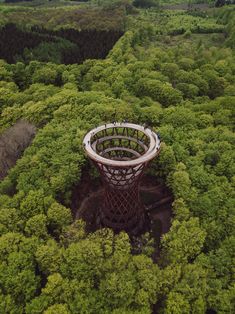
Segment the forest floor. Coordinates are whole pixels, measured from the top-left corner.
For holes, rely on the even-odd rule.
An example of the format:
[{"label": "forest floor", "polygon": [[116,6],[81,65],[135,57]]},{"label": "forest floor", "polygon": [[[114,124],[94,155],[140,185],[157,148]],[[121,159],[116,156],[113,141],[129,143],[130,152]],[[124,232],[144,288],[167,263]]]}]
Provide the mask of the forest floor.
[{"label": "forest floor", "polygon": [[[143,177],[140,188],[140,196],[150,219],[152,225],[148,225],[144,231],[148,231],[152,232],[157,244],[160,243],[160,237],[169,231],[171,225],[173,196],[170,191],[165,185],[166,184],[157,182],[155,178],[147,175]],[[75,219],[83,219],[86,223],[87,232],[93,232],[98,229],[100,225],[98,213],[103,200],[104,189],[100,180],[98,179],[92,180],[88,174],[83,174],[79,186],[74,188],[72,198],[72,211]]]}]

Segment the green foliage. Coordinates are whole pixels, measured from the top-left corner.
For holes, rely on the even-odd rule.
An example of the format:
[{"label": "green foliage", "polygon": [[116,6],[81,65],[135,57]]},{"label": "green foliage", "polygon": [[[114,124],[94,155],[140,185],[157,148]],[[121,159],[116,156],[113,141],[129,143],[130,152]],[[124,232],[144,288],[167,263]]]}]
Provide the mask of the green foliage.
[{"label": "green foliage", "polygon": [[176,161],[175,156],[173,150],[170,146],[166,146],[163,142],[162,144],[161,147],[161,154],[160,154],[158,159],[154,161],[154,165],[155,173],[156,173],[161,177],[165,177],[172,171],[173,171],[176,165]]},{"label": "green foliage", "polygon": [[81,220],[77,220],[72,224],[71,225],[64,227],[63,225],[63,231],[61,235],[60,236],[60,240],[62,244],[66,247],[70,244],[73,243],[75,243],[86,237],[85,226],[85,222]]},{"label": "green foliage", "polygon": [[173,204],[173,209],[175,216],[175,217],[178,221],[182,221],[187,220],[190,216],[190,211],[188,207],[186,205],[183,199],[181,198],[177,199],[176,199]]},{"label": "green foliage", "polygon": [[41,213],[30,218],[27,222],[25,228],[25,233],[29,236],[35,235],[36,236],[40,238],[46,238],[47,236],[47,217]]},{"label": "green foliage", "polygon": [[176,85],[177,89],[180,90],[183,94],[185,98],[193,99],[193,98],[197,96],[199,92],[199,88],[193,84],[181,83],[180,83]]},{"label": "green foliage", "polygon": [[71,313],[68,309],[67,305],[60,304],[56,304],[51,306],[45,311],[43,312],[46,314],[69,314]]},{"label": "green foliage", "polygon": [[168,297],[166,305],[166,309],[165,313],[168,314],[186,314],[190,312],[190,305],[188,301],[180,294],[176,292],[171,292]]},{"label": "green foliage", "polygon": [[174,195],[178,198],[183,197],[187,198],[186,199],[190,198],[191,182],[190,178],[188,174],[185,170],[185,169],[184,165],[182,164],[183,167],[181,169],[177,169],[172,175],[172,178],[170,178],[170,186],[172,187]]},{"label": "green foliage", "polygon": [[38,83],[51,84],[55,83],[57,75],[57,74],[56,70],[51,69],[50,67],[43,67],[38,70],[34,72],[34,74],[32,78],[33,83]]},{"label": "green foliage", "polygon": [[143,96],[148,96],[152,98],[153,100],[158,101],[164,106],[168,107],[166,106],[174,105],[181,102],[182,98],[181,93],[173,88],[172,87],[169,83],[164,83],[164,84],[158,80],[144,79],[140,79],[136,85],[136,95],[140,97]]},{"label": "green foliage", "polygon": [[62,253],[57,243],[53,240],[48,240],[46,244],[39,245],[35,254],[37,262],[39,266],[40,271],[46,275],[53,273],[58,271],[62,262]]},{"label": "green foliage", "polygon": [[[217,10],[195,12],[156,10],[137,10],[125,20],[127,31],[114,47],[105,60],[87,60],[82,64],[67,65],[32,61],[27,65],[20,61],[12,65],[0,60],[0,133],[20,119],[29,121],[37,126],[37,133],[33,141],[0,185],[0,313],[24,314],[57,313],[81,313],[144,314],[152,312],[153,304],[157,304],[160,313],[205,313],[210,310],[220,313],[234,313],[234,276],[232,266],[234,262],[234,156],[234,77],[235,73],[233,45],[234,23],[234,10],[230,7]],[[86,233],[85,222],[73,221],[71,211],[71,191],[80,181],[82,171],[89,166],[82,147],[82,140],[86,132],[94,126],[114,120],[128,120],[135,123],[146,123],[159,133],[162,141],[160,155],[151,163],[149,171],[157,180],[165,180],[174,197],[171,230],[161,238],[160,244],[161,250],[157,260],[161,268],[148,257],[152,255],[152,241],[147,235],[142,238],[144,245],[134,256],[130,241],[126,233],[114,234],[111,230],[103,229],[90,234]],[[129,2],[111,10],[91,6],[88,10],[72,7],[51,9],[45,8],[30,9],[23,6],[19,13],[19,7],[0,7],[0,21],[15,18],[17,23],[42,24],[46,27],[55,28],[60,21],[74,27],[95,27],[114,28],[123,26],[122,13],[128,11]],[[46,61],[47,54],[58,61],[57,48],[46,46],[24,52],[29,61],[31,52]],[[217,33],[226,30],[226,37]]]},{"label": "green foliage", "polygon": [[[20,26],[25,25],[28,30],[32,25],[36,25],[40,27],[44,27],[47,29],[60,29],[62,25],[65,29],[71,28],[79,30],[84,29],[96,29],[101,30],[120,29],[123,25],[124,13],[122,7],[122,3],[112,10],[111,12],[105,8],[101,9],[87,6],[79,8],[73,5],[68,5],[64,2],[59,5],[59,3],[54,1],[51,3],[52,7],[47,7],[48,2],[38,6],[36,9],[25,5],[23,6],[1,6],[0,11],[0,22],[4,21],[0,25],[3,25],[10,22],[14,22],[15,24]],[[107,0],[102,1],[111,2]]]},{"label": "green foliage", "polygon": [[66,40],[62,39],[60,41],[53,43],[55,42],[43,42],[36,47],[37,48],[31,49],[25,48],[24,50],[23,57],[22,57],[25,63],[28,63],[33,60],[37,60],[42,62],[46,62],[61,63],[63,60],[63,53],[67,50],[71,50],[76,48],[76,45]]},{"label": "green foliage", "polygon": [[45,197],[44,191],[42,190],[34,191],[32,189],[24,199],[22,199],[20,206],[20,212],[23,217],[27,219],[28,218],[38,214],[45,214],[48,207],[52,203],[53,199],[50,197]]},{"label": "green foliage", "polygon": [[172,263],[186,263],[186,262],[194,259],[200,252],[203,246],[204,241],[206,236],[205,231],[200,228],[198,218],[191,218],[187,221],[181,222],[174,220],[170,231],[164,236],[162,244],[163,246],[163,256]]},{"label": "green foliage", "polygon": [[67,208],[57,203],[53,203],[49,209],[48,208],[47,215],[49,224],[49,228],[53,230],[53,232],[60,234],[61,231],[63,227],[65,227],[70,224],[71,224],[72,220],[72,218],[71,211]]},{"label": "green foliage", "polygon": [[[133,257],[130,253],[130,243],[127,235],[123,233],[115,235],[109,230],[104,229],[95,233],[76,243],[72,243],[63,251],[57,246],[55,242],[48,243],[47,247],[43,246],[37,251],[36,256],[41,269],[45,274],[52,273],[48,278],[46,287],[42,289],[42,294],[34,299],[27,307],[27,313],[36,313],[40,307],[41,311],[57,308],[59,304],[67,304],[67,309],[73,313],[76,311],[88,311],[92,313],[99,311],[104,311],[104,313],[111,310],[125,309],[130,310],[145,310],[149,313],[149,305],[155,301],[159,288],[157,281],[157,277],[159,270],[148,257],[141,255]],[[53,263],[49,263],[50,255],[53,259]]]},{"label": "green foliage", "polygon": [[159,0],[134,0],[133,3],[134,6],[144,8],[154,7],[158,7],[159,5]]},{"label": "green foliage", "polygon": [[34,255],[35,249],[38,243],[36,238],[29,239],[20,234],[14,233],[8,233],[0,237],[0,265],[1,273],[0,278],[1,286],[4,287],[4,295],[11,295],[13,303],[13,310],[14,308],[14,304],[18,304],[20,313],[23,309],[23,304],[31,299],[35,293],[38,288],[39,284],[39,277],[35,273],[35,268]]},{"label": "green foliage", "polygon": [[16,232],[20,231],[21,225],[24,223],[22,222],[24,221],[20,220],[17,210],[14,208],[1,208],[0,211],[0,234],[3,235],[4,233],[11,232]]}]

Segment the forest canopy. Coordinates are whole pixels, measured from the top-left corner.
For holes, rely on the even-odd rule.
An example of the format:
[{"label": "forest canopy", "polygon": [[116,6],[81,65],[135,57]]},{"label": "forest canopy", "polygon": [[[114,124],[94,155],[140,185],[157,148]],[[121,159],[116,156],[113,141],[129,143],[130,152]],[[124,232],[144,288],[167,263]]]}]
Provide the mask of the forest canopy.
[{"label": "forest canopy", "polygon": [[[14,48],[16,58],[9,61],[6,53],[0,57],[0,135],[5,137],[20,120],[32,127],[34,138],[26,144],[18,159],[4,174],[0,184],[0,313],[13,314],[74,314],[81,313],[144,314],[153,313],[176,314],[233,313],[235,309],[234,259],[235,243],[234,225],[235,183],[234,119],[235,91],[235,6],[194,10],[160,10],[156,8],[127,10],[128,6],[118,5],[112,10],[101,8],[95,3],[58,6],[54,9],[46,6],[33,9],[29,6],[0,6],[1,35],[8,26],[27,41],[32,40],[33,46],[20,51],[15,37],[5,39],[9,46]],[[84,153],[82,141],[87,131],[98,125],[112,121],[114,117],[118,121],[126,120],[141,124],[147,124],[160,134],[162,143],[161,154],[151,163],[148,174],[157,182],[164,182],[174,196],[170,231],[161,236],[156,260],[152,258],[152,242],[146,242],[141,251],[134,254],[131,239],[125,232],[117,234],[106,228],[87,234],[84,220],[74,220],[72,208],[72,196],[74,188],[80,184],[84,173],[93,178],[98,177]],[[105,55],[95,46],[99,53],[96,59],[93,55],[78,62],[66,62],[57,55],[59,49],[72,49],[81,41],[84,47],[86,38],[96,33],[97,39],[94,44],[107,35],[108,43],[112,37],[112,45],[107,46]],[[6,149],[8,141],[4,140],[0,144],[0,149]],[[55,52],[46,59],[40,59],[51,51]],[[3,53],[4,43],[2,35],[0,41]]]}]

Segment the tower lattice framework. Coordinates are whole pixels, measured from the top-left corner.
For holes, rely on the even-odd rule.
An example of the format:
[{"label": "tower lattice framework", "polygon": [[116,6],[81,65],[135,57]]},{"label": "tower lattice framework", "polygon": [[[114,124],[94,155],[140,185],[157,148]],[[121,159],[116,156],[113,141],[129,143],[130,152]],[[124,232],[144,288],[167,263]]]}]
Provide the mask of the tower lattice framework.
[{"label": "tower lattice framework", "polygon": [[146,127],[130,123],[110,123],[98,127],[90,131],[84,138],[83,142],[85,150],[90,159],[94,162],[100,173],[104,186],[104,196],[100,211],[100,218],[103,225],[111,228],[118,232],[122,230],[135,233],[142,228],[145,218],[144,204],[141,201],[139,193],[139,183],[142,175],[149,162],[159,153],[160,147],[160,140],[156,133]]}]

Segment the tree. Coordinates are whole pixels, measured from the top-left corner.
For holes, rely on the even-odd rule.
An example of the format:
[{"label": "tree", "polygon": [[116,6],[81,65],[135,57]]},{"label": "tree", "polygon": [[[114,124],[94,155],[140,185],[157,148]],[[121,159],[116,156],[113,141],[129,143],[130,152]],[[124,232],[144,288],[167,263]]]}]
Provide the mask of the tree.
[{"label": "tree", "polygon": [[208,83],[203,75],[199,74],[195,71],[191,71],[179,70],[176,75],[176,82],[179,83],[193,84],[199,88],[199,95],[207,95],[208,93],[209,88]]},{"label": "tree", "polygon": [[194,65],[194,60],[193,60],[189,58],[184,58],[186,57],[182,58],[178,61],[178,65],[181,66],[179,67],[186,71],[188,71],[192,69]]},{"label": "tree", "polygon": [[155,102],[152,105],[148,106],[142,107],[140,111],[141,113],[141,119],[143,123],[146,123],[150,125],[155,125],[159,123],[162,112],[161,105]]},{"label": "tree", "polygon": [[165,303],[165,311],[168,313],[192,313],[199,313],[203,314],[206,310],[206,302],[208,290],[207,275],[207,270],[202,266],[196,263],[194,264],[187,264],[181,268],[181,273],[175,282],[173,287],[167,296]]},{"label": "tree", "polygon": [[175,218],[179,221],[181,221],[188,220],[190,216],[190,211],[185,202],[182,198],[177,198],[173,203],[173,211],[175,215]]},{"label": "tree", "polygon": [[190,305],[188,301],[186,300],[182,294],[175,292],[171,292],[168,297],[166,303],[166,308],[165,313],[168,314],[188,314],[190,311]]},{"label": "tree", "polygon": [[23,313],[23,308],[22,304],[21,306],[15,304],[13,299],[10,294],[6,295],[5,295],[0,292],[0,312],[2,313],[6,313],[19,314]]},{"label": "tree", "polygon": [[127,7],[131,6],[132,2],[132,0],[113,0],[115,1],[111,0],[92,0],[92,2],[107,9],[114,9],[116,7],[123,6]]},{"label": "tree", "polygon": [[20,90],[22,90],[26,88],[30,83],[30,77],[27,72],[25,64],[21,62],[17,62],[15,65],[15,67],[13,69],[13,78],[16,84],[19,86]]},{"label": "tree", "polygon": [[212,71],[205,71],[204,73],[204,77],[208,83],[209,87],[209,90],[208,95],[213,99],[217,97],[222,95],[226,86],[226,81],[223,77],[219,77],[216,72],[211,70]]},{"label": "tree", "polygon": [[154,7],[158,7],[159,5],[159,0],[134,0],[133,3],[134,6],[144,8]]},{"label": "tree", "polygon": [[150,305],[156,301],[159,291],[158,278],[160,271],[158,267],[154,265],[151,259],[143,255],[139,255],[135,256],[131,255],[131,248],[128,236],[123,232],[118,235],[114,235],[112,231],[108,229],[102,229],[75,243],[70,243],[66,249],[59,248],[55,241],[48,241],[47,245],[43,245],[39,247],[36,253],[36,257],[40,271],[49,276],[45,287],[40,295],[32,300],[27,307],[27,313],[36,313],[40,310],[42,311],[58,304],[66,304],[72,313],[89,311],[93,313],[101,311],[108,312],[120,309],[145,311],[146,313],[150,313]]},{"label": "tree", "polygon": [[0,65],[0,80],[3,81],[12,81],[12,72],[8,71],[4,66],[4,63],[3,66],[1,63]]},{"label": "tree", "polygon": [[37,248],[36,255],[36,259],[39,266],[40,271],[45,274],[48,275],[54,273],[58,271],[62,262],[62,251],[56,242],[56,241],[52,240],[48,240],[47,243],[42,245]]},{"label": "tree", "polygon": [[83,220],[74,220],[76,221],[71,224],[72,225],[64,226],[62,232],[60,236],[60,241],[63,245],[63,246],[67,247],[69,244],[78,242],[82,239],[85,239],[87,235],[85,230],[86,224]]},{"label": "tree", "polygon": [[170,180],[170,184],[173,190],[174,195],[179,198],[182,197],[183,199],[187,199],[190,197],[191,189],[190,191],[191,185],[191,181],[189,175],[185,170],[186,169],[179,169],[179,170],[174,172],[171,177]]},{"label": "tree", "polygon": [[167,261],[171,263],[186,263],[189,261],[191,261],[200,253],[203,246],[206,234],[205,231],[200,228],[199,222],[199,218],[191,218],[187,221],[180,222],[176,220],[173,221],[171,229],[168,233],[164,235],[162,243],[163,249],[163,258],[166,258]]},{"label": "tree", "polygon": [[176,85],[176,88],[180,90],[183,94],[185,98],[187,98],[191,99],[197,96],[199,92],[199,88],[193,84],[181,83],[180,83]]},{"label": "tree", "polygon": [[24,199],[22,199],[20,206],[20,212],[21,216],[25,219],[32,217],[38,214],[46,214],[48,207],[52,204],[53,200],[51,197],[49,197],[45,196],[45,192],[41,189],[42,190],[35,190],[34,192],[32,189]]},{"label": "tree", "polygon": [[0,277],[1,287],[6,295],[10,295],[12,299],[13,303],[19,305],[20,311],[25,303],[32,299],[36,292],[39,286],[39,276],[35,274],[35,264],[34,255],[36,248],[38,244],[37,238],[27,238],[20,234],[14,233],[8,233],[0,237]]},{"label": "tree", "polygon": [[[150,314],[156,309],[160,313],[182,313],[203,314],[207,312],[234,313],[234,278],[233,274],[234,252],[234,137],[234,99],[235,69],[232,49],[235,45],[234,8],[225,7],[214,15],[203,12],[174,12],[152,9],[136,10],[123,21],[130,8],[129,2],[101,0],[102,7],[47,10],[43,8],[31,11],[21,8],[19,14],[14,10],[0,10],[0,54],[11,61],[11,65],[0,60],[0,128],[1,138],[20,118],[38,127],[34,139],[12,167],[8,167],[0,186],[0,313],[23,314],[55,313]],[[94,184],[85,178],[81,180],[82,171],[91,169],[82,147],[82,139],[89,129],[114,120],[149,124],[161,139],[161,153],[152,161],[149,171],[156,182],[167,184],[174,197],[170,231],[161,237],[155,263],[149,257],[153,254],[151,236],[145,234],[139,240],[143,244],[139,250],[132,247],[133,242],[124,231],[116,235],[109,229],[98,230],[94,233],[86,233],[85,222],[73,221],[70,208],[74,207],[72,194],[78,184],[83,195],[84,182]],[[65,63],[81,61],[88,56],[92,59],[98,55],[100,60],[87,60],[83,63],[66,65],[32,61],[28,65],[21,62],[13,63],[23,57],[29,60],[34,56],[45,59],[52,58],[57,62],[62,58]],[[0,147],[0,155],[5,147],[16,152],[27,139],[24,133],[15,144],[7,138]],[[46,29],[35,27],[30,31],[2,25],[13,18],[18,25],[43,24]],[[67,38],[79,45],[79,49],[67,42],[57,41],[59,37]],[[4,155],[0,170],[11,159]],[[191,34],[190,38],[186,38],[190,33],[205,32],[204,36]],[[125,23],[125,35],[115,29],[121,29]],[[106,59],[102,60],[115,42]],[[157,220],[154,226],[160,232]],[[227,40],[222,41],[224,32]],[[82,27],[81,32],[74,28]],[[100,29],[113,29],[108,32]],[[91,27],[96,30],[84,30]]]},{"label": "tree", "polygon": [[158,80],[149,79],[145,79],[143,78],[138,81],[136,85],[136,95],[141,97],[142,96],[148,96],[152,98],[153,100],[158,101],[164,106],[166,107],[170,105],[174,105],[181,102],[182,98],[182,95],[180,91],[176,90],[168,83],[163,83]]},{"label": "tree", "polygon": [[63,227],[65,227],[71,223],[72,221],[72,219],[71,210],[57,203],[53,203],[50,207],[47,212],[48,221],[49,225],[49,230],[54,234],[60,234]]},{"label": "tree", "polygon": [[179,70],[179,66],[177,64],[173,63],[162,63],[161,66],[161,71],[164,75],[168,76],[172,83],[176,77],[176,74]]},{"label": "tree", "polygon": [[57,71],[48,65],[48,66],[43,67],[38,70],[35,71],[32,77],[33,84],[34,83],[39,83],[50,84],[54,84],[56,83],[57,75],[58,75]]},{"label": "tree", "polygon": [[46,238],[48,237],[47,228],[47,217],[41,213],[30,218],[27,222],[25,227],[25,231],[28,236],[30,236],[34,235],[40,238]]},{"label": "tree", "polygon": [[14,208],[1,208],[0,211],[0,234],[2,235],[5,233],[12,232],[16,232],[20,231],[22,224],[23,226],[23,221],[19,218],[18,211]]},{"label": "tree", "polygon": [[225,5],[226,1],[224,0],[217,0],[215,3],[216,8],[217,7],[221,7]]},{"label": "tree", "polygon": [[67,305],[59,304],[55,304],[51,306],[46,310],[45,309],[44,314],[69,314],[71,313],[68,309]]},{"label": "tree", "polygon": [[174,152],[171,146],[168,146],[164,143],[162,143],[161,146],[161,153],[158,158],[153,161],[153,166],[152,166],[154,170],[157,175],[164,178],[164,177],[168,176],[171,171],[173,171],[176,165],[176,161],[175,157]]}]

